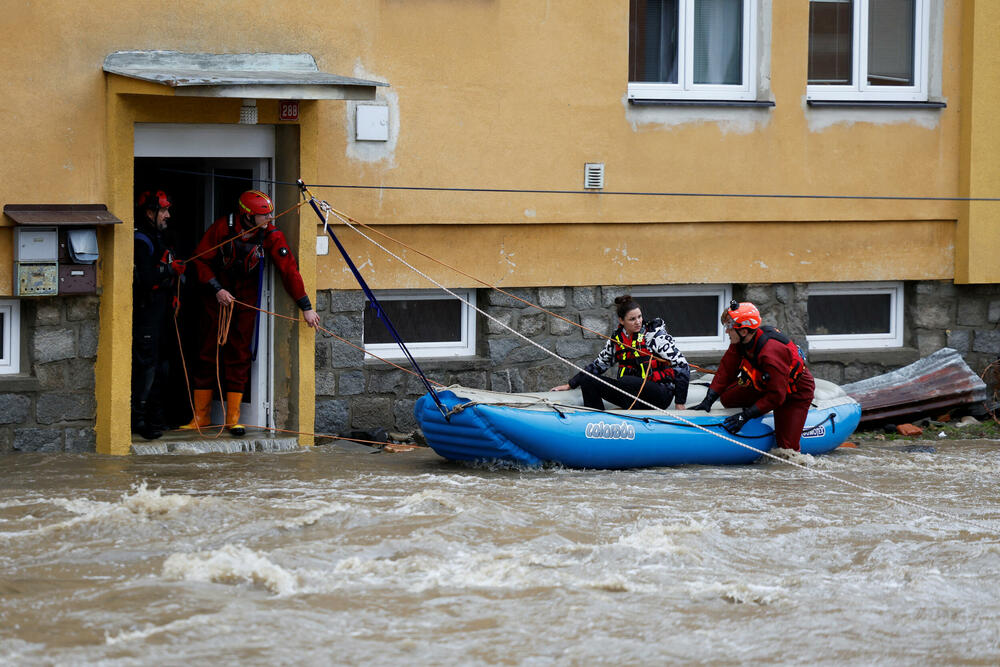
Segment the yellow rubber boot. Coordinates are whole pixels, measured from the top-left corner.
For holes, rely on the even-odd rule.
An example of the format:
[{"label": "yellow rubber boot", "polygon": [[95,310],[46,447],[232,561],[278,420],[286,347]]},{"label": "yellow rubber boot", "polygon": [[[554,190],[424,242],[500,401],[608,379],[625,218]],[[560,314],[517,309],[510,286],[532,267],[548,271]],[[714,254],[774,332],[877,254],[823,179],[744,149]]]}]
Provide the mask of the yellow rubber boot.
[{"label": "yellow rubber boot", "polygon": [[236,392],[227,392],[226,397],[226,414],[225,425],[232,434],[237,436],[241,436],[245,434],[245,427],[239,423],[242,397],[242,393]]},{"label": "yellow rubber boot", "polygon": [[179,428],[187,430],[196,429],[210,425],[211,417],[211,411],[212,389],[195,389],[193,392],[194,414],[191,422]]}]

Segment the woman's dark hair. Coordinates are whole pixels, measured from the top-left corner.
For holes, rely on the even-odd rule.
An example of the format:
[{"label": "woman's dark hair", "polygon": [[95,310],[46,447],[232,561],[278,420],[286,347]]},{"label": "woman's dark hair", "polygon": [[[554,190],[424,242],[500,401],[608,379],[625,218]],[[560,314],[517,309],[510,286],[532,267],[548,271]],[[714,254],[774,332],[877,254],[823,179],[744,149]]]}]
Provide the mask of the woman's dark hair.
[{"label": "woman's dark hair", "polygon": [[640,308],[639,304],[634,300],[630,294],[627,294],[616,297],[614,301],[616,308],[616,312],[619,319],[624,319],[626,314],[632,310]]}]

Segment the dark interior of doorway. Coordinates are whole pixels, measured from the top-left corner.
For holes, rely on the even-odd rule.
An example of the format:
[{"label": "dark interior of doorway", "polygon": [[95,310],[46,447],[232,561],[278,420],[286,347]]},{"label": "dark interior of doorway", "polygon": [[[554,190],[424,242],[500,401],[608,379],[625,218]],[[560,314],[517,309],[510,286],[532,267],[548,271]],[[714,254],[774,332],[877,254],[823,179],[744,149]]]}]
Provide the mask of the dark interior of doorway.
[{"label": "dark interior of doorway", "polygon": [[[134,193],[136,198],[144,191],[164,190],[172,199],[167,239],[179,259],[190,258],[204,233],[214,220],[233,211],[239,195],[244,191],[262,187],[253,179],[253,167],[233,165],[233,160],[214,160],[210,158],[136,158],[134,165]],[[172,428],[188,422],[192,416],[184,370],[185,362],[189,373],[196,362],[204,336],[216,336],[215,332],[208,332],[202,305],[205,289],[199,284],[192,266],[185,274],[185,280],[180,292],[180,309],[175,330],[173,318],[169,318],[161,335],[161,355],[166,376],[161,384],[165,424]],[[243,390],[243,403],[252,401],[252,379]],[[223,387],[224,391],[239,391],[234,388]],[[178,329],[182,347],[178,348]]]}]

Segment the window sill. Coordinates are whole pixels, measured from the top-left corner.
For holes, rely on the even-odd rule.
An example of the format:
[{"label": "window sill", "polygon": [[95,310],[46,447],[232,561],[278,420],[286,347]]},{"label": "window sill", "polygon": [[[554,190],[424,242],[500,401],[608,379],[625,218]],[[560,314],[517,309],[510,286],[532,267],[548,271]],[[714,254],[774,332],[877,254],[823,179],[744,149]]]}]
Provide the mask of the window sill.
[{"label": "window sill", "polygon": [[882,101],[847,100],[807,100],[807,105],[816,108],[838,108],[881,109],[918,109],[929,110],[942,109],[947,107],[946,102],[904,102]]},{"label": "window sill", "polygon": [[891,366],[904,366],[919,360],[920,356],[919,351],[912,347],[900,347],[898,348],[879,348],[827,350],[809,350],[807,364],[824,363],[855,363]]},{"label": "window sill", "polygon": [[[446,357],[415,357],[416,362],[424,370],[432,368],[440,371],[485,370],[491,367],[493,362],[488,358],[477,356],[448,356]],[[374,367],[387,368],[387,364],[377,359],[368,357],[362,362],[365,368]],[[406,358],[393,358],[383,357],[388,361],[395,363],[408,370],[412,370]]]},{"label": "window sill", "polygon": [[38,378],[24,374],[12,374],[8,375],[0,375],[0,391],[14,393],[18,393],[35,392],[40,390],[41,386]]},{"label": "window sill", "polygon": [[770,108],[776,106],[775,102],[771,101],[736,100],[698,100],[676,99],[661,99],[629,98],[629,104],[637,106],[657,106],[700,107],[724,107],[747,108]]}]

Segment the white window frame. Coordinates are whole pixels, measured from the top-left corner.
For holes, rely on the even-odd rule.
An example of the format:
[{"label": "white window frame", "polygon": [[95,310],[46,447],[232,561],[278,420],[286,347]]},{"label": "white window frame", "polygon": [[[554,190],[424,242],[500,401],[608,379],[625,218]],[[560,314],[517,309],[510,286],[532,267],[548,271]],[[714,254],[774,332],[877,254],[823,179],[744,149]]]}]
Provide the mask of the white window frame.
[{"label": "white window frame", "polygon": [[694,33],[694,23],[693,0],[679,0],[678,21],[683,28],[678,35],[678,83],[642,82],[628,82],[628,99],[722,100],[751,101],[756,100],[757,89],[756,84],[757,61],[756,32],[757,0],[743,0],[743,21],[742,85],[694,84],[694,59],[693,55]]},{"label": "white window frame", "polygon": [[852,0],[854,4],[852,48],[852,85],[807,85],[807,99],[833,101],[866,101],[927,102],[928,96],[930,37],[930,15],[929,0],[915,0],[914,71],[914,86],[877,86],[867,84],[868,60],[868,42],[869,0]]},{"label": "white window frame", "polygon": [[[630,292],[641,306],[643,296],[656,296],[675,297],[716,295],[719,300],[718,313],[721,314],[732,298],[732,285],[679,285],[675,286],[652,286],[636,287]],[[730,342],[722,324],[720,318],[716,318],[717,333],[713,336],[691,336],[683,337],[673,336],[675,342],[682,353],[697,352],[722,351],[728,349]],[[670,331],[670,313],[644,312],[644,319],[648,318],[661,317],[665,320],[668,332]]]},{"label": "white window frame", "polygon": [[3,313],[3,343],[0,349],[0,375],[16,374],[20,373],[20,304],[19,300],[0,300],[0,313]]},{"label": "white window frame", "polygon": [[904,313],[904,287],[902,282],[861,282],[859,283],[820,283],[809,285],[808,296],[833,295],[847,296],[852,295],[887,294],[891,295],[890,308],[890,331],[883,334],[847,334],[807,335],[810,350],[828,350],[866,348],[903,347]]},{"label": "white window frame", "polygon": [[[472,288],[449,288],[463,300],[461,320],[461,341],[426,342],[404,342],[414,358],[476,356],[476,291]],[[439,300],[455,298],[441,290],[415,290],[378,290],[372,291],[380,303],[392,301]],[[364,350],[387,359],[405,359],[405,355],[396,343],[382,343],[372,344],[364,343]],[[369,307],[366,298],[365,308]]]}]

